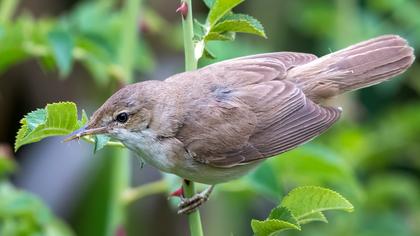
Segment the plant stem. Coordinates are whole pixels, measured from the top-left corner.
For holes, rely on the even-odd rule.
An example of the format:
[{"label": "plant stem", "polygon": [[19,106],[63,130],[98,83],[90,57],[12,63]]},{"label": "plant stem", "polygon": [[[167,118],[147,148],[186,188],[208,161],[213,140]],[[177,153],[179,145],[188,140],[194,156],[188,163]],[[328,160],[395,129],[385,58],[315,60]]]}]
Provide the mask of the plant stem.
[{"label": "plant stem", "polygon": [[142,0],[126,0],[122,10],[124,19],[124,25],[122,33],[121,43],[121,47],[119,53],[119,62],[123,69],[125,81],[122,82],[128,83],[132,83],[134,74],[133,73],[133,68],[134,62],[137,42],[139,39],[139,33],[138,26],[140,11],[141,4]]},{"label": "plant stem", "polygon": [[[124,193],[130,186],[130,162],[128,149],[115,149],[111,160],[113,168],[110,173],[112,177],[111,183],[110,203],[109,216],[107,228],[107,235],[115,235],[120,228],[126,225],[126,208],[122,198]],[[123,83],[128,84],[133,82],[133,74],[134,54],[136,47],[139,34],[138,30],[138,20],[141,4],[141,0],[125,0],[121,11],[124,18],[125,25],[121,35],[121,43],[118,56],[119,62],[124,71],[124,79]]]},{"label": "plant stem", "polygon": [[[188,10],[186,16],[182,13],[182,19],[183,33],[184,43],[185,65],[185,70],[188,71],[197,69],[197,61],[194,54],[194,50],[195,48],[193,40],[194,33],[193,30],[193,26],[192,7],[191,0],[181,0],[181,4],[186,4]],[[200,214],[198,210],[196,210],[189,214],[188,216],[190,231],[191,236],[203,236],[203,233],[201,221]],[[190,197],[194,196],[195,192],[194,182],[190,181],[184,181],[183,185],[184,193],[185,197]]]},{"label": "plant stem", "polygon": [[117,230],[125,225],[126,215],[125,206],[121,200],[121,196],[124,192],[130,185],[130,168],[129,163],[130,159],[129,153],[127,149],[122,149],[118,148],[112,150],[112,156],[110,156],[112,169],[110,175],[111,175],[110,192],[110,206],[108,214],[109,218],[107,226],[107,235],[111,236],[116,234]]},{"label": "plant stem", "polygon": [[192,7],[191,0],[182,0],[181,3],[185,3],[188,7],[188,11],[185,20],[182,16],[183,34],[184,44],[185,66],[185,70],[188,71],[197,69],[197,60],[195,59],[194,50],[195,49],[193,39],[194,35],[193,28]]},{"label": "plant stem", "polygon": [[[188,219],[189,223],[190,231],[191,236],[203,236],[203,232],[200,214],[197,208],[196,210],[188,215]],[[183,186],[184,192],[184,196],[188,198],[194,196],[195,192],[195,189],[194,182],[188,180],[184,180]]]},{"label": "plant stem", "polygon": [[142,198],[150,195],[159,193],[164,192],[168,189],[167,181],[165,179],[161,179],[161,180],[146,184],[138,187],[125,190],[125,191],[123,195],[122,200],[126,206]]},{"label": "plant stem", "polygon": [[5,23],[9,22],[9,21],[15,12],[15,10],[19,2],[18,0],[2,0],[0,3],[0,23]]}]

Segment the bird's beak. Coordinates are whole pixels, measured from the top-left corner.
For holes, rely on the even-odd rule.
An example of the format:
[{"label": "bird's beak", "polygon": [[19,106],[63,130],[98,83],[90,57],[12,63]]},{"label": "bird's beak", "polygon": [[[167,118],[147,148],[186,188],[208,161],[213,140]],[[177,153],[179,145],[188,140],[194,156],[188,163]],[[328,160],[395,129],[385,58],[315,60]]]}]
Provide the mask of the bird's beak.
[{"label": "bird's beak", "polygon": [[82,137],[87,135],[91,135],[102,134],[107,132],[107,128],[105,127],[90,128],[89,125],[87,125],[75,131],[66,137],[66,139],[62,142],[67,142],[72,140],[81,138]]}]

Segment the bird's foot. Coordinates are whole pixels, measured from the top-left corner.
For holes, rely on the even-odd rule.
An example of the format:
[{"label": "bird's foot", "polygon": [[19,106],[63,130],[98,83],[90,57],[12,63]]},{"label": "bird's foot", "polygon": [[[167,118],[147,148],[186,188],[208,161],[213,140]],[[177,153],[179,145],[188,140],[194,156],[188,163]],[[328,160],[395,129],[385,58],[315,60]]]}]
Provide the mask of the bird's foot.
[{"label": "bird's foot", "polygon": [[196,194],[190,198],[181,198],[181,201],[177,208],[179,208],[177,213],[180,214],[189,214],[196,210],[199,207],[208,200],[210,195],[213,190],[214,186],[211,186],[201,192]]}]

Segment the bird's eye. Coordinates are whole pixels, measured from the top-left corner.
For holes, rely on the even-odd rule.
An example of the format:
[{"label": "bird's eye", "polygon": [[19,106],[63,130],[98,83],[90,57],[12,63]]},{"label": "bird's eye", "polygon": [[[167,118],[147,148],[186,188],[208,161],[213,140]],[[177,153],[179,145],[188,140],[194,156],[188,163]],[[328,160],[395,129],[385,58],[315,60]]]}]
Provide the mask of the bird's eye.
[{"label": "bird's eye", "polygon": [[128,120],[128,114],[126,112],[123,112],[119,113],[116,117],[116,121],[120,123],[126,123]]}]

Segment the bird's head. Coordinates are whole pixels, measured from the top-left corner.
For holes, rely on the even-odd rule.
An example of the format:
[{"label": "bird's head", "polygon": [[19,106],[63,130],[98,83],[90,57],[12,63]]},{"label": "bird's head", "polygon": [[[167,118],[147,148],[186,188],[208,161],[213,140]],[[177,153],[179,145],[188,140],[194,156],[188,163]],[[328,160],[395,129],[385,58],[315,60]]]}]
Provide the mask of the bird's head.
[{"label": "bird's head", "polygon": [[111,96],[100,108],[96,110],[91,118],[85,126],[71,134],[65,141],[68,141],[79,138],[86,135],[104,134],[123,142],[131,137],[129,136],[147,128],[150,122],[151,116],[151,107],[149,102],[145,98],[141,84],[132,84],[121,89]]}]

